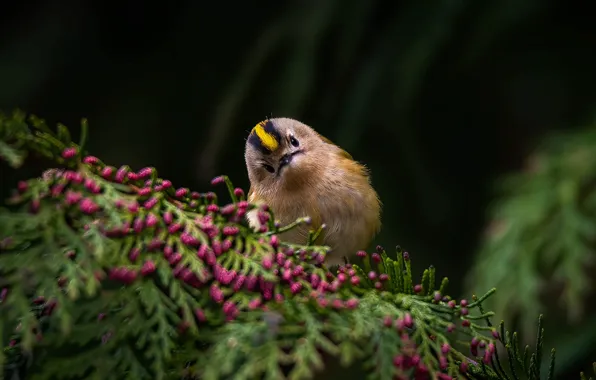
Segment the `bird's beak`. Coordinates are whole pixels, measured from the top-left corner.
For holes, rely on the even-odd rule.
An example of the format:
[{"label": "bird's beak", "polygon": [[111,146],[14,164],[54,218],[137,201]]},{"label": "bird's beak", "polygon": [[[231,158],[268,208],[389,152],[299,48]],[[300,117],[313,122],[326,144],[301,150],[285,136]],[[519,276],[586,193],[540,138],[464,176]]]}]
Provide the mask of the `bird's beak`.
[{"label": "bird's beak", "polygon": [[291,163],[293,156],[293,154],[292,153],[288,153],[283,155],[280,160],[279,165],[278,171],[279,171],[283,168],[282,167],[289,165]]},{"label": "bird's beak", "polygon": [[289,153],[284,154],[280,159],[277,172],[278,174],[279,175],[283,167],[290,165],[293,160],[294,156],[304,153],[303,152],[302,150],[296,150]]}]

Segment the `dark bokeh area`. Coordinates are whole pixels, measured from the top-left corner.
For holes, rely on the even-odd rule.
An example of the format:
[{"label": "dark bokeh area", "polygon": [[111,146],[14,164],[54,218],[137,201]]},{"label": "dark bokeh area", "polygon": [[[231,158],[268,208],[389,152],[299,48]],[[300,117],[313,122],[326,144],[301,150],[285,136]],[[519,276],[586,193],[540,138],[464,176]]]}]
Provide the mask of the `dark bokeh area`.
[{"label": "dark bokeh area", "polygon": [[[488,2],[442,1],[437,2],[341,1],[210,2],[180,1],[170,3],[78,1],[35,1],[0,4],[0,110],[9,111],[16,106],[49,121],[67,124],[76,136],[81,117],[90,122],[89,151],[112,165],[153,166],[178,186],[205,189],[214,175],[228,174],[238,187],[249,188],[242,151],[249,129],[269,115],[297,118],[343,147],[372,170],[374,184],[384,204],[383,229],[375,242],[391,249],[398,243],[412,255],[416,272],[435,264],[440,276],[449,276],[453,295],[463,294],[463,279],[472,262],[486,224],[486,209],[493,197],[493,184],[502,174],[522,168],[533,149],[549,131],[584,127],[593,121],[596,101],[596,25],[586,4],[535,0]],[[6,196],[18,175],[2,166],[2,196]],[[573,377],[590,361],[587,357],[564,368]]]}]

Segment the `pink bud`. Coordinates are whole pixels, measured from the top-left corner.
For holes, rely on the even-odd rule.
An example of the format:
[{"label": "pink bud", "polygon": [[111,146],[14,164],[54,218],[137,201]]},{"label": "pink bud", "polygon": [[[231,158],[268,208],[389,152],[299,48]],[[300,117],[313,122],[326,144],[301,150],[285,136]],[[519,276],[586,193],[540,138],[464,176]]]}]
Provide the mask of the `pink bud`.
[{"label": "pink bud", "polygon": [[391,327],[393,323],[393,321],[391,317],[389,316],[385,316],[383,322],[383,323],[385,326],[386,327]]},{"label": "pink bud", "polygon": [[133,223],[133,229],[135,233],[139,234],[143,229],[144,222],[141,216],[137,216],[139,217],[136,217]]},{"label": "pink bud", "polygon": [[440,356],[439,359],[439,366],[441,370],[446,370],[448,365],[447,359],[443,356]]},{"label": "pink bud", "polygon": [[75,192],[71,190],[67,190],[66,194],[65,195],[65,200],[66,204],[71,205],[78,203],[82,197],[82,194],[78,192]]},{"label": "pink bud", "polygon": [[201,244],[197,251],[197,257],[202,260],[205,260],[206,255],[208,248],[208,246],[204,244]]},{"label": "pink bud", "polygon": [[168,233],[170,234],[174,234],[182,228],[182,225],[179,223],[174,223],[168,227]]},{"label": "pink bud", "polygon": [[39,211],[40,205],[40,200],[38,199],[34,199],[31,201],[30,208],[30,212],[34,214],[35,214]]},{"label": "pink bud", "polygon": [[276,249],[279,245],[279,240],[277,236],[276,235],[272,235],[270,241],[271,246]]},{"label": "pink bud", "polygon": [[224,235],[229,236],[234,236],[238,234],[239,232],[239,228],[235,226],[225,226],[222,231]]},{"label": "pink bud", "polygon": [[150,198],[150,199],[146,201],[143,205],[144,208],[148,210],[153,208],[158,202],[158,199],[156,198]]},{"label": "pink bud", "polygon": [[2,300],[6,299],[8,292],[8,288],[3,288],[0,292],[0,301],[4,301]]},{"label": "pink bud", "polygon": [[222,250],[225,252],[229,251],[231,249],[232,245],[234,242],[233,238],[229,237],[222,242]]},{"label": "pink bud", "polygon": [[51,192],[52,197],[57,197],[61,195],[65,187],[65,185],[61,183],[58,183],[52,187],[50,192]]},{"label": "pink bud", "polygon": [[95,204],[96,203],[92,200],[88,198],[83,198],[79,203],[79,207],[82,212],[86,214],[92,214],[99,210],[99,206]]},{"label": "pink bud", "polygon": [[172,255],[174,253],[173,248],[171,245],[166,245],[163,249],[164,257],[169,260],[169,259]]},{"label": "pink bud", "polygon": [[[95,164],[99,162],[99,159],[97,157],[91,156],[86,156],[83,160],[84,163],[89,164]],[[76,155],[76,152],[75,153]]]},{"label": "pink bud", "polygon": [[262,264],[265,269],[269,270],[271,269],[273,265],[273,261],[271,257],[269,256],[267,256],[263,258]]},{"label": "pink bud", "polygon": [[153,168],[148,167],[141,169],[137,174],[138,178],[141,179],[151,176],[152,172],[153,172]]},{"label": "pink bud", "polygon": [[204,312],[200,309],[196,309],[195,311],[195,315],[197,319],[201,322],[205,322],[206,321],[206,317]]},{"label": "pink bud", "polygon": [[102,177],[108,179],[112,176],[114,168],[109,166],[107,166],[103,168],[101,173]]},{"label": "pink bud", "polygon": [[137,277],[137,272],[133,270],[126,269],[124,273],[123,281],[129,284],[135,281]]},{"label": "pink bud", "polygon": [[75,172],[73,175],[72,182],[76,183],[78,184],[83,183],[84,179],[83,174],[79,172]]},{"label": "pink bud", "polygon": [[152,239],[147,245],[147,249],[148,251],[159,250],[163,247],[165,243],[163,240],[156,237],[157,238]]},{"label": "pink bud", "polygon": [[147,276],[155,272],[156,268],[155,264],[153,261],[147,260],[143,265],[141,269],[141,273],[143,276]]},{"label": "pink bud", "polygon": [[222,291],[217,285],[213,284],[210,289],[210,295],[213,300],[217,303],[222,303],[224,299],[224,296]]},{"label": "pink bud", "polygon": [[215,253],[216,256],[220,256],[223,252],[221,241],[217,240],[213,240],[211,245],[214,253]]},{"label": "pink bud", "polygon": [[180,189],[176,190],[175,195],[177,197],[181,197],[185,196],[188,192],[189,190],[185,188],[178,188]]},{"label": "pink bud", "polygon": [[115,181],[122,183],[126,177],[127,176],[128,168],[125,166],[123,166],[119,168],[115,175]]},{"label": "pink bud", "polygon": [[128,206],[128,210],[132,213],[134,213],[138,212],[139,208],[139,206],[137,202],[135,201]]},{"label": "pink bud", "polygon": [[405,327],[405,324],[403,318],[398,318],[395,322],[395,328],[396,328],[398,332],[402,332]]},{"label": "pink bud", "polygon": [[444,343],[441,347],[441,352],[445,355],[449,352],[451,347],[450,346],[448,343]]},{"label": "pink bud", "polygon": [[158,222],[158,217],[151,213],[149,213],[146,218],[145,222],[146,226],[150,228],[155,226]]},{"label": "pink bud", "polygon": [[73,147],[68,147],[70,148],[65,148],[62,152],[62,157],[65,159],[69,159],[74,157],[77,153],[77,149]]},{"label": "pink bud", "polygon": [[490,364],[492,353],[487,350],[487,351],[484,352],[483,360],[484,364]]},{"label": "pink bud", "polygon": [[24,181],[19,181],[17,187],[17,188],[20,193],[24,193],[27,189],[28,187],[28,183]]},{"label": "pink bud", "polygon": [[223,206],[220,211],[222,215],[229,215],[233,214],[236,210],[236,205],[234,204],[229,204],[224,206]]},{"label": "pink bud", "polygon": [[464,361],[461,362],[460,367],[460,373],[465,374],[468,372],[468,362],[464,360]]},{"label": "pink bud", "polygon": [[413,319],[410,313],[406,313],[404,317],[404,324],[406,327],[411,328],[413,325]]},{"label": "pink bud", "polygon": [[152,189],[148,187],[144,187],[137,190],[137,194],[140,196],[145,196],[149,195],[152,191]]},{"label": "pink bud", "polygon": [[182,259],[182,255],[179,253],[175,253],[171,255],[168,261],[173,266],[177,265],[181,260]]},{"label": "pink bud", "polygon": [[301,276],[304,271],[303,267],[301,265],[297,265],[294,269],[292,275],[295,277]]},{"label": "pink bud", "polygon": [[211,180],[211,185],[215,186],[221,184],[225,182],[225,177],[223,176],[219,176],[214,178]]},{"label": "pink bud", "polygon": [[269,221],[270,217],[270,215],[264,212],[260,212],[260,210],[257,215],[260,224],[265,224]]},{"label": "pink bud", "polygon": [[295,294],[300,292],[302,289],[302,283],[300,282],[295,282],[290,286],[290,290]]},{"label": "pink bud", "polygon": [[253,299],[248,303],[248,308],[253,310],[257,308],[261,305],[261,297]]},{"label": "pink bud", "polygon": [[139,249],[135,247],[136,248],[132,248],[129,254],[129,260],[132,262],[136,261],[136,260],[140,254],[140,250]]}]

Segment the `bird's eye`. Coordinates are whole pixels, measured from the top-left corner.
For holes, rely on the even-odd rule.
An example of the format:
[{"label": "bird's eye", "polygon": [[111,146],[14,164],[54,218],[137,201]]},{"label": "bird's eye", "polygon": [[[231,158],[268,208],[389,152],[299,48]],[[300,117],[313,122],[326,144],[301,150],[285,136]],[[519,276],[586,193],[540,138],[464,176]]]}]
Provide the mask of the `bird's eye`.
[{"label": "bird's eye", "polygon": [[275,170],[274,169],[271,165],[265,164],[263,164],[263,167],[270,173],[274,173]]},{"label": "bird's eye", "polygon": [[294,136],[290,136],[290,142],[292,146],[297,147],[299,146],[299,142],[298,141]]}]

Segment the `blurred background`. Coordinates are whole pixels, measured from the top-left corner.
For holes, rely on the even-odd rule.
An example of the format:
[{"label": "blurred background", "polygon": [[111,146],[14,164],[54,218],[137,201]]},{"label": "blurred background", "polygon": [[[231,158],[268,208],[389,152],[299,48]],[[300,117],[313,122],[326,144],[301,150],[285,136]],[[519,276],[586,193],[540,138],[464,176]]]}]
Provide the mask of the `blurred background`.
[{"label": "blurred background", "polygon": [[[416,272],[430,265],[437,266],[439,276],[449,276],[453,296],[468,298],[497,286],[497,293],[487,306],[530,341],[534,338],[538,313],[546,315],[546,349],[557,348],[558,379],[575,378],[596,359],[596,253],[596,24],[587,4],[532,0],[407,2],[326,0],[215,2],[184,1],[152,3],[140,1],[105,2],[64,0],[60,2],[35,0],[0,4],[0,109],[8,113],[16,106],[54,123],[65,123],[76,136],[81,117],[90,119],[89,151],[111,165],[154,166],[176,185],[205,190],[212,176],[227,173],[239,187],[249,188],[242,151],[250,128],[268,116],[297,118],[315,128],[371,168],[373,181],[384,203],[383,230],[376,241],[391,251],[397,243],[411,254]],[[4,198],[20,176],[39,175],[39,171],[14,173],[2,166],[1,189]]]}]

